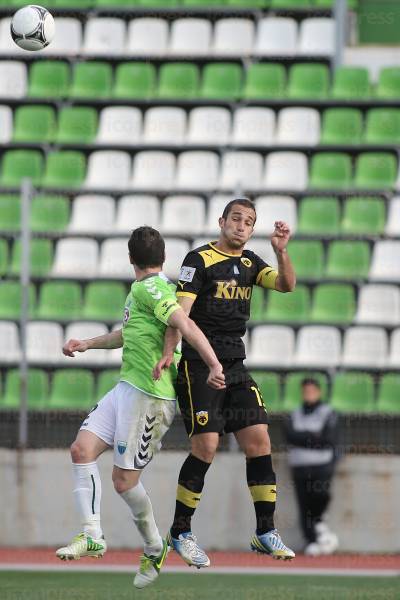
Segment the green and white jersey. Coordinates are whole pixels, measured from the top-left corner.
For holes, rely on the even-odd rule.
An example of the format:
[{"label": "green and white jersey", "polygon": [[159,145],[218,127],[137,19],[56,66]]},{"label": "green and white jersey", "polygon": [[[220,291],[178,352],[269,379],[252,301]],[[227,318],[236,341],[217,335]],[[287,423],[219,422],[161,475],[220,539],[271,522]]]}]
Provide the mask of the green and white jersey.
[{"label": "green and white jersey", "polygon": [[175,391],[174,386],[177,373],[177,363],[180,354],[176,355],[177,359],[168,370],[164,370],[160,380],[155,382],[152,377],[152,369],[162,356],[164,343],[164,336],[170,315],[180,307],[175,297],[175,286],[161,273],[150,275],[142,280],[133,283],[125,304],[124,324],[122,332],[123,338],[123,353],[120,380],[126,382],[147,393],[159,398],[169,400],[175,400]]}]

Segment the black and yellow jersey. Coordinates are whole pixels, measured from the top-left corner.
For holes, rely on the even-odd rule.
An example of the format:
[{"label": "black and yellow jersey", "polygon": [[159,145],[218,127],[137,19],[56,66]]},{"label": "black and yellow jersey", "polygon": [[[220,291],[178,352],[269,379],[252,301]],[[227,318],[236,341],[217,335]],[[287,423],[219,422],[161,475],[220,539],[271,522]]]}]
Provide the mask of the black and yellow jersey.
[{"label": "black and yellow jersey", "polygon": [[[246,248],[241,255],[226,254],[215,247],[216,242],[210,242],[188,253],[183,262],[177,286],[177,297],[189,297],[195,299],[190,315],[209,340],[219,359],[245,358],[245,348],[242,340],[250,314],[250,305],[253,285],[274,289],[278,273],[256,254]],[[198,353],[183,340],[183,357],[189,359],[200,359]]]}]

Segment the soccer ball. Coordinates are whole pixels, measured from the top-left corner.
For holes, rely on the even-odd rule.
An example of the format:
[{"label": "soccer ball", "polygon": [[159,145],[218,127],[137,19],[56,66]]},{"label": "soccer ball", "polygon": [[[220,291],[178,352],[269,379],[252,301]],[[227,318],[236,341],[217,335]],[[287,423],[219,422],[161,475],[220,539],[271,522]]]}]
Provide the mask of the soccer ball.
[{"label": "soccer ball", "polygon": [[18,10],[14,15],[11,22],[11,35],[15,43],[20,47],[26,50],[33,51],[40,50],[46,47],[52,40],[54,36],[55,28],[54,19],[47,9],[37,5],[28,5]]}]

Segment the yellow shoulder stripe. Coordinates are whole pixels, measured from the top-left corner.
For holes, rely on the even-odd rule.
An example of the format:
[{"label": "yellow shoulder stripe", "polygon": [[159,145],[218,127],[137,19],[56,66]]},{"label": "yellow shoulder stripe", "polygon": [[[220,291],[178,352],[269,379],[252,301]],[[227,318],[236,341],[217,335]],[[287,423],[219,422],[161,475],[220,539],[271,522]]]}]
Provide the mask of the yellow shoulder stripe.
[{"label": "yellow shoulder stripe", "polygon": [[258,275],[256,279],[256,284],[261,287],[271,289],[275,289],[276,284],[276,280],[278,276],[278,272],[274,269],[268,266],[261,270]]},{"label": "yellow shoulder stripe", "polygon": [[206,268],[213,266],[213,265],[230,259],[232,256],[222,254],[211,248],[204,250],[199,252],[199,254],[203,259],[205,267]]},{"label": "yellow shoulder stripe", "polygon": [[178,291],[176,293],[177,298],[178,297],[187,297],[191,298],[196,299],[197,295],[193,293],[190,292]]}]

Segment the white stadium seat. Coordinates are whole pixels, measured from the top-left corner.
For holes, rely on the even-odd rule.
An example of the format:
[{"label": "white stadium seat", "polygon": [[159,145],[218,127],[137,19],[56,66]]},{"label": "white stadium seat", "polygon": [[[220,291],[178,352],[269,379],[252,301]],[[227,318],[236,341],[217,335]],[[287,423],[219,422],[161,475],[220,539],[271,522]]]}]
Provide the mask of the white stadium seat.
[{"label": "white stadium seat", "polygon": [[124,145],[134,145],[141,143],[142,119],[142,114],[140,110],[134,107],[120,106],[111,106],[103,109],[100,114],[99,125],[96,141],[97,144]]},{"label": "white stadium seat", "polygon": [[211,45],[212,31],[211,22],[207,19],[186,18],[174,20],[171,25],[170,35],[169,54],[172,55],[197,56],[204,56],[211,53]]},{"label": "white stadium seat", "polygon": [[210,237],[200,237],[194,239],[191,245],[191,249],[197,249],[213,241]]},{"label": "white stadium seat", "polygon": [[371,262],[369,277],[372,280],[393,281],[400,282],[400,241],[383,240],[385,241],[377,241],[374,246]]},{"label": "white stadium seat", "polygon": [[247,355],[247,364],[252,367],[257,366],[264,367],[290,367],[293,362],[293,356],[295,341],[295,336],[294,331],[291,327],[272,325],[261,325],[253,328],[250,339],[250,350]]},{"label": "white stadium seat", "polygon": [[261,189],[262,185],[263,165],[264,161],[261,153],[253,152],[238,151],[236,152],[227,152],[223,155],[221,169],[219,188],[223,190],[231,190],[236,195],[241,195],[244,191]]},{"label": "white stadium seat", "polygon": [[[246,248],[252,251],[265,261],[269,265],[275,269],[277,268],[277,261],[276,256],[268,239],[255,239],[253,236],[246,246]],[[256,236],[258,233],[258,228],[256,223],[255,234]]]},{"label": "white stadium seat", "polygon": [[[121,366],[122,360],[122,355],[123,349],[122,347],[120,348],[113,349],[107,351],[106,358],[107,364],[115,366]],[[116,330],[121,329],[122,325],[122,323],[117,323],[112,327],[112,331]]]},{"label": "white stadium seat", "polygon": [[95,276],[97,270],[98,256],[98,247],[97,243],[94,239],[86,238],[75,238],[71,237],[62,239],[57,242],[53,267],[51,273],[53,277],[65,277],[89,279]]},{"label": "white stadium seat", "polygon": [[27,67],[23,62],[13,61],[0,61],[0,97],[5,98],[16,99],[25,97],[27,92]]},{"label": "white stadium seat", "polygon": [[290,55],[294,56],[297,52],[297,43],[298,29],[296,21],[290,18],[272,17],[267,17],[260,20],[258,24],[254,49],[254,54],[258,55],[273,56],[281,56]]},{"label": "white stadium seat", "polygon": [[335,21],[330,18],[309,18],[302,21],[300,26],[299,33],[298,50],[300,54],[307,55],[333,55],[335,48]]},{"label": "white stadium seat", "polygon": [[318,368],[334,368],[339,364],[341,355],[341,335],[338,328],[327,326],[305,326],[299,329],[297,337],[295,361],[296,366]]},{"label": "white stadium seat", "polygon": [[400,327],[392,332],[391,337],[390,349],[389,364],[390,367],[394,367],[398,369],[400,368]]},{"label": "white stadium seat", "polygon": [[132,176],[130,186],[133,189],[142,190],[169,190],[174,187],[175,173],[175,157],[171,152],[161,151],[143,151],[137,153],[134,159]]},{"label": "white stadium seat", "polygon": [[387,325],[396,325],[400,324],[400,291],[397,286],[391,285],[368,284],[361,287],[358,298],[358,308],[355,320],[359,323],[365,323]]},{"label": "white stadium seat", "polygon": [[254,107],[244,107],[236,110],[234,114],[232,132],[232,137],[231,142],[235,145],[258,145],[263,146],[274,143],[275,129],[275,114],[273,110],[268,108]]},{"label": "white stadium seat", "polygon": [[157,18],[138,18],[130,21],[128,27],[127,53],[131,55],[140,56],[160,56],[167,53],[169,32],[168,29],[168,24],[166,20]]},{"label": "white stadium seat", "polygon": [[307,158],[305,154],[298,152],[271,152],[266,159],[264,187],[269,190],[291,190],[302,191],[307,188],[308,178],[308,167]]},{"label": "white stadium seat", "polygon": [[115,225],[115,230],[119,233],[130,233],[134,229],[145,224],[158,229],[160,221],[160,204],[157,196],[143,195],[126,195],[119,199],[117,207],[117,215]]},{"label": "white stadium seat", "polygon": [[319,113],[316,109],[306,108],[283,108],[279,113],[278,119],[276,140],[278,144],[287,145],[291,145],[314,146],[320,142],[320,118]]},{"label": "white stadium seat", "polygon": [[355,326],[347,329],[344,335],[342,365],[349,368],[357,367],[360,368],[369,368],[373,369],[386,367],[388,357],[388,340],[386,332],[383,328],[377,327],[371,327]]},{"label": "white stadium seat", "polygon": [[196,235],[200,233],[204,230],[205,212],[205,203],[202,198],[195,196],[169,196],[162,201],[162,218],[161,229],[163,234],[176,234],[187,235],[188,231],[192,235]]},{"label": "white stadium seat", "polygon": [[0,363],[7,363],[5,364],[15,363],[19,361],[21,357],[21,353],[19,341],[19,334],[18,327],[15,322],[0,321],[0,337],[1,341],[0,348]]},{"label": "white stadium seat", "polygon": [[[88,339],[109,333],[106,325],[102,323],[81,321],[79,322],[70,324],[66,327],[65,336],[66,339]],[[90,350],[83,353],[75,353],[75,357],[72,359],[69,357],[64,357],[65,361],[70,361],[67,363],[79,366],[88,365],[103,365],[109,362],[108,351],[103,349],[97,349],[95,350]],[[121,313],[123,310],[121,307]]]},{"label": "white stadium seat", "polygon": [[102,190],[107,190],[112,189],[123,190],[128,188],[129,179],[131,168],[131,160],[130,156],[126,151],[98,151],[91,153],[89,157],[87,174],[84,187]]},{"label": "white stadium seat", "polygon": [[389,203],[388,214],[386,228],[386,234],[390,236],[400,236],[400,197],[394,197]]},{"label": "white stadium seat", "polygon": [[209,201],[208,204],[207,216],[205,228],[205,232],[214,235],[219,235],[220,230],[219,226],[218,221],[222,214],[225,207],[232,199],[232,195],[222,195],[218,194],[212,196]]},{"label": "white stadium seat", "polygon": [[165,241],[165,246],[166,260],[164,264],[163,271],[167,277],[174,281],[178,279],[179,274],[183,260],[190,249],[189,243],[181,239],[167,238]]},{"label": "white stadium seat", "polygon": [[219,164],[219,159],[218,155],[212,152],[200,151],[187,151],[180,154],[178,160],[177,165],[176,188],[182,190],[209,191],[216,189],[218,184]]},{"label": "white stadium seat", "polygon": [[12,139],[13,131],[13,115],[12,110],[9,106],[5,106],[1,105],[0,108],[0,143],[8,143]]},{"label": "white stadium seat", "polygon": [[128,238],[119,238],[115,239],[106,239],[101,245],[98,276],[107,278],[133,280],[134,278],[134,271],[132,266],[129,261],[128,244]]},{"label": "white stadium seat", "polygon": [[274,223],[279,220],[284,221],[289,225],[292,233],[296,232],[297,224],[297,211],[295,199],[289,196],[258,196],[255,203],[257,212],[256,233],[258,235],[262,234],[271,235],[274,229]]},{"label": "white stadium seat", "polygon": [[166,145],[170,146],[175,144],[180,145],[184,143],[186,124],[186,114],[183,109],[176,107],[154,107],[147,110],[144,118],[143,139],[143,144],[158,145]]},{"label": "white stadium seat", "polygon": [[97,234],[108,233],[112,231],[114,227],[115,213],[115,201],[111,196],[91,195],[76,196],[73,203],[71,219],[67,230],[72,233],[88,233]]},{"label": "white stadium seat", "polygon": [[48,46],[41,51],[41,54],[46,55],[71,56],[77,55],[81,52],[82,40],[82,25],[79,19],[65,17],[57,17],[54,39]]},{"label": "white stadium seat", "polygon": [[254,22],[250,19],[236,18],[219,19],[214,26],[214,34],[213,51],[214,55],[222,55],[247,56],[252,54],[254,35]]},{"label": "white stadium seat", "polygon": [[25,54],[27,52],[15,44],[10,34],[11,17],[7,17],[0,20],[0,55],[15,55],[17,56]]},{"label": "white stadium seat", "polygon": [[56,323],[40,321],[29,322],[27,326],[27,356],[29,363],[34,364],[44,363],[46,365],[53,365],[61,363],[66,358],[62,353],[62,347],[65,341],[62,328],[60,324]]},{"label": "white stadium seat", "polygon": [[228,109],[220,107],[200,107],[192,109],[189,116],[187,139],[187,144],[223,145],[227,144],[229,138],[231,123],[231,114]]},{"label": "white stadium seat", "polygon": [[97,18],[91,17],[87,22],[85,27],[83,44],[82,49],[82,53],[88,55],[92,54],[108,56],[122,55],[125,51],[126,29],[126,25],[124,20],[116,18],[105,17]]}]

